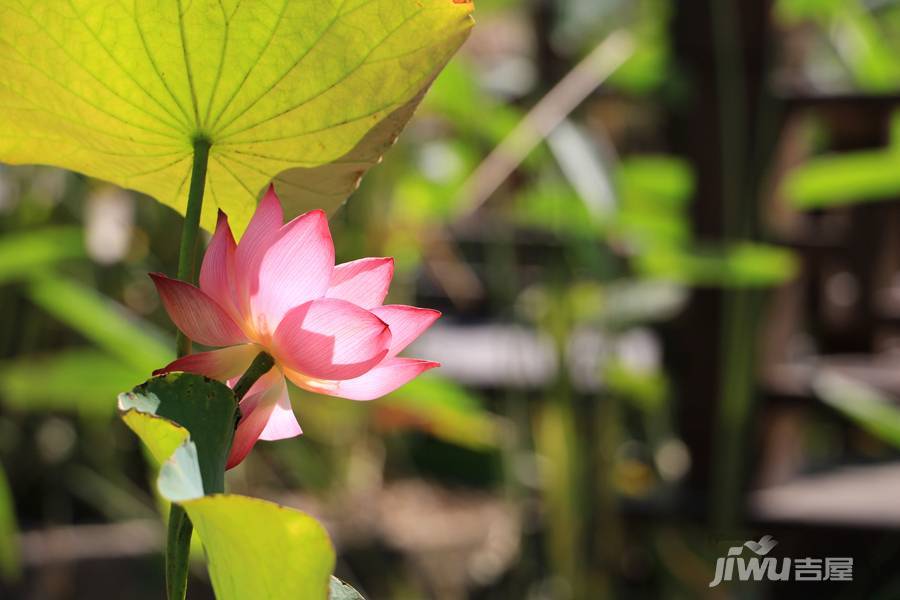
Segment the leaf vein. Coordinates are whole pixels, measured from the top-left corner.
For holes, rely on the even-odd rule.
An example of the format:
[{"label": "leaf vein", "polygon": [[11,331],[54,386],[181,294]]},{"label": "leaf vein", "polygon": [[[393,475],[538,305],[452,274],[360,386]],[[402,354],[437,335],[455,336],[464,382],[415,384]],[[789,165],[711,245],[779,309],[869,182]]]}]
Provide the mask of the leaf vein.
[{"label": "leaf vein", "polygon": [[289,0],[285,0],[282,4],[282,8],[274,25],[271,34],[251,65],[234,91],[225,103],[210,128],[214,129],[231,104],[234,99],[240,91],[252,72],[253,68],[259,61],[269,48],[273,39],[284,16]]},{"label": "leaf vein", "polygon": [[[314,50],[335,24],[343,15],[341,11],[346,4],[346,0],[342,0],[333,18],[312,43],[297,59],[289,68],[282,73],[276,81],[269,86],[239,113],[226,123],[221,126],[220,130],[225,130],[234,123],[267,95],[270,91],[276,87]],[[358,10],[363,6],[368,4],[373,0],[369,0],[353,10]]]},{"label": "leaf vein", "polygon": [[326,87],[315,94],[300,101],[295,105],[264,119],[237,131],[228,134],[222,138],[226,139],[255,128],[289,113],[301,108],[310,102],[322,96],[339,85],[350,77],[361,67],[365,64],[373,52],[411,20],[420,14],[425,9],[420,9],[411,15],[405,18],[394,28],[390,31],[369,50],[359,63],[350,69],[339,79]]},{"label": "leaf vein", "polygon": [[144,33],[138,18],[138,13],[137,0],[133,0],[133,5],[132,10],[134,17],[134,23],[146,54],[157,76],[160,80],[164,87],[168,92],[188,123],[191,121],[188,113],[163,76],[156,61],[151,52]]},{"label": "leaf vein", "polygon": [[182,53],[189,85],[196,128],[200,126],[199,111],[193,73],[190,61],[185,28],[184,25],[184,16],[185,12],[182,6],[182,0],[178,0],[178,20],[182,49]]},{"label": "leaf vein", "polygon": [[[179,128],[178,125],[188,125],[182,121],[179,124],[180,119],[136,79],[133,74],[129,71],[117,60],[115,56],[103,43],[96,32],[90,27],[83,15],[78,10],[75,4],[74,0],[69,0],[70,7],[79,20],[97,43],[125,76],[133,82],[137,88],[141,90],[146,96],[152,100],[167,114],[174,120],[174,123],[168,123],[176,132]],[[165,120],[156,115],[149,112],[126,100],[129,104],[151,116],[165,123]],[[100,83],[106,87],[106,84],[96,76],[91,74]]]}]

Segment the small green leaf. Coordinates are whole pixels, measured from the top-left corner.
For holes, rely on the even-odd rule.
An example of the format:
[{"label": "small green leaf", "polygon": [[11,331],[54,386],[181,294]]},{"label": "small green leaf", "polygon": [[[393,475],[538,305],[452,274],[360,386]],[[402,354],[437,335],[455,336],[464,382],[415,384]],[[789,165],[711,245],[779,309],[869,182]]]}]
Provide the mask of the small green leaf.
[{"label": "small green leaf", "polygon": [[817,395],[825,402],[858,424],[871,434],[900,449],[900,407],[895,401],[878,390],[866,384],[836,373],[826,371],[814,379],[813,387]]},{"label": "small green leaf", "polygon": [[[199,375],[186,373],[171,373],[163,376],[152,378],[129,393],[121,394],[119,398],[120,410],[136,410],[168,419],[186,429],[190,434],[191,441],[180,451],[172,450],[166,457],[175,452],[174,460],[163,465],[161,477],[166,477],[166,484],[178,481],[178,489],[197,491],[192,478],[190,463],[191,455],[198,460],[203,484],[197,495],[202,495],[204,489],[209,493],[223,492],[225,466],[234,431],[236,403],[232,390],[222,383]],[[194,496],[180,496],[179,500]],[[162,489],[163,496],[170,497]]]},{"label": "small green leaf", "polygon": [[[172,456],[177,448],[188,441],[190,437],[188,430],[168,420],[151,413],[147,413],[131,408],[124,411],[121,415],[123,421],[142,441],[153,458],[157,466],[160,466]],[[127,406],[129,402],[122,402],[122,406]]]},{"label": "small green leaf", "polygon": [[694,188],[694,177],[689,165],[679,158],[663,155],[638,155],[623,160],[616,173],[617,187],[620,203],[613,229],[639,248],[664,244],[683,244],[691,239],[690,222],[686,210]]},{"label": "small green leaf", "polygon": [[651,248],[637,257],[637,266],[640,272],[648,276],[688,285],[733,288],[769,287],[790,279],[796,271],[796,262],[791,252],[779,247],[748,243],[739,243],[721,249],[711,248],[699,248],[691,250],[665,246]]},{"label": "small green leaf", "polygon": [[516,220],[527,227],[549,231],[561,237],[569,237],[579,239],[600,239],[604,233],[597,217],[593,215],[586,204],[569,186],[544,178],[521,192],[514,206]]},{"label": "small green leaf", "polygon": [[811,160],[793,170],[784,181],[783,191],[787,198],[798,208],[811,209],[850,205],[893,198],[900,194],[900,153],[893,150],[872,150],[851,152],[822,156]]},{"label": "small green leaf", "polygon": [[657,370],[636,369],[618,360],[613,360],[604,369],[605,382],[611,391],[621,396],[646,413],[657,413],[666,406],[666,401],[669,396],[669,382],[663,373]]},{"label": "small green leaf", "polygon": [[644,204],[651,203],[655,206],[684,207],[694,191],[694,177],[690,165],[682,159],[666,155],[637,155],[624,159],[619,165],[617,175],[619,191],[625,204]]},{"label": "small green leaf", "polygon": [[330,578],[330,591],[329,600],[366,600],[360,593],[347,583],[333,576]]},{"label": "small green leaf", "polygon": [[[205,138],[212,144],[201,223],[209,230],[214,226],[217,208],[226,211],[237,234],[242,232],[253,212],[258,194],[279,174],[299,167],[308,171],[286,175],[277,185],[287,206],[306,206],[308,200],[295,199],[294,192],[310,190],[317,204],[328,198],[342,200],[347,187],[347,173],[313,169],[333,162],[354,170],[351,182],[375,161],[371,158],[396,136],[421,94],[469,34],[472,4],[443,0],[274,0],[114,1],[106,0],[0,0],[0,161],[53,164],[144,192],[183,213],[195,139]],[[370,138],[365,135],[387,119],[391,122]]]}]

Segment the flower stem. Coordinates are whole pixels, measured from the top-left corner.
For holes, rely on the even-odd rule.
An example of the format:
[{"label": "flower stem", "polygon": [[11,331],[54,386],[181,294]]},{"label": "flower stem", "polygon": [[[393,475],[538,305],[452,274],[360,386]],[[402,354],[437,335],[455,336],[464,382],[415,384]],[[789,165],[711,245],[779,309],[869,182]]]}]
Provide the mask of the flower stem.
[{"label": "flower stem", "polygon": [[179,504],[172,503],[170,507],[166,547],[166,583],[168,600],[184,600],[186,596],[192,532],[192,524],[185,511]]},{"label": "flower stem", "polygon": [[[194,143],[193,165],[188,200],[182,232],[179,255],[177,279],[191,283],[195,282],[199,234],[199,225],[205,188],[205,183],[210,147],[210,142],[204,138],[197,138]],[[191,340],[179,330],[177,337],[177,348],[179,356],[184,356],[191,353]]]},{"label": "flower stem", "polygon": [[255,382],[272,368],[274,364],[274,360],[272,356],[265,352],[260,352],[256,357],[247,370],[241,377],[233,389],[236,399],[240,402]]},{"label": "flower stem", "polygon": [[[195,281],[196,261],[198,251],[199,225],[204,193],[210,146],[209,140],[197,137],[194,142],[193,164],[187,205],[181,238],[177,276],[179,280],[191,282]],[[184,600],[186,596],[192,525],[185,511],[180,505],[172,503],[170,508],[166,547],[166,588],[168,600]],[[179,330],[176,340],[178,357],[184,356],[191,353],[191,340]]]}]

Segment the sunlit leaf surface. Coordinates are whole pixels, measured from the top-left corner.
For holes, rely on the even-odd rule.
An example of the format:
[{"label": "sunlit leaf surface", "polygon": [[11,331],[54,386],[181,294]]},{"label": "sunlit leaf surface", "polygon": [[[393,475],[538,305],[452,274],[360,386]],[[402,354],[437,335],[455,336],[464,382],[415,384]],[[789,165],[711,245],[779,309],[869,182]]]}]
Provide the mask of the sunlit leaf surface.
[{"label": "sunlit leaf surface", "polygon": [[[261,0],[247,3],[239,0],[137,0],[133,3],[108,0],[0,0],[0,161],[54,164],[142,191],[183,212],[185,207],[194,140],[203,137],[212,143],[208,179],[209,202],[204,203],[202,225],[212,228],[218,207],[230,215],[233,227],[241,233],[252,213],[258,193],[272,178],[292,168],[308,170],[280,180],[289,207],[300,192],[340,202],[356,181],[400,131],[420,95],[465,38],[470,27],[472,4],[441,0]],[[308,169],[335,162],[343,166],[321,172]],[[372,137],[365,134],[390,117]]]},{"label": "sunlit leaf surface", "polygon": [[265,598],[269,600],[324,599],[328,597],[329,581],[335,562],[335,553],[327,534],[318,522],[301,512],[259,499],[236,495],[213,495],[183,503],[206,549],[211,580],[218,600],[244,600],[248,598]]}]

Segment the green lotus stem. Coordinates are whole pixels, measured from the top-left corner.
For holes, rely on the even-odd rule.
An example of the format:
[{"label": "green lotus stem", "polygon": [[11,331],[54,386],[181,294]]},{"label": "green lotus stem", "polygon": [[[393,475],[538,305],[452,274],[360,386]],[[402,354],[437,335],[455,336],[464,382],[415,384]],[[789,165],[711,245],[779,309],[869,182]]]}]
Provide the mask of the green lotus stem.
[{"label": "green lotus stem", "polygon": [[168,600],[184,600],[186,596],[191,541],[193,526],[185,511],[179,504],[171,503],[167,533],[166,552],[166,583]]},{"label": "green lotus stem", "polygon": [[[723,294],[721,370],[720,391],[715,424],[711,490],[711,506],[712,524],[716,532],[723,537],[739,536],[745,514],[745,496],[748,456],[747,436],[755,400],[754,380],[757,316],[755,308],[756,298],[752,290],[732,289]],[[744,78],[745,66],[739,40],[738,2],[734,0],[721,0],[712,3],[712,20],[717,88],[719,97],[719,118],[723,212],[722,232],[724,242],[752,237],[755,223],[755,198],[758,191],[750,188],[751,177],[747,156],[747,141],[743,125],[750,117],[745,101],[747,94]]]},{"label": "green lotus stem", "polygon": [[[182,281],[195,282],[196,272],[196,259],[198,252],[200,222],[209,154],[211,144],[206,138],[198,137],[194,142],[193,165],[188,200],[182,232],[179,255],[177,278]],[[191,353],[191,340],[179,330],[177,337],[177,344],[178,356],[184,356]]]},{"label": "green lotus stem", "polygon": [[[198,252],[199,227],[209,155],[210,141],[204,138],[197,138],[194,142],[193,164],[187,205],[181,238],[177,276],[181,281],[195,282],[196,260]],[[189,518],[182,507],[173,503],[170,508],[166,547],[166,587],[168,600],[184,600],[186,596],[191,540],[193,528]],[[191,340],[179,330],[176,340],[178,357],[184,356],[191,353]]]},{"label": "green lotus stem", "polygon": [[238,401],[242,400],[254,383],[274,366],[274,360],[272,356],[265,352],[260,352],[256,357],[247,370],[241,377],[233,389],[235,396]]},{"label": "green lotus stem", "polygon": [[754,360],[752,347],[747,340],[753,340],[756,323],[751,292],[747,290],[732,290],[725,295],[723,338],[724,358],[721,400],[716,420],[714,447],[716,453],[713,466],[712,524],[716,531],[728,535],[735,534],[741,524],[744,511],[743,493],[747,466],[745,453],[748,421],[750,417],[754,398],[753,385],[753,372]]}]

